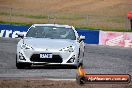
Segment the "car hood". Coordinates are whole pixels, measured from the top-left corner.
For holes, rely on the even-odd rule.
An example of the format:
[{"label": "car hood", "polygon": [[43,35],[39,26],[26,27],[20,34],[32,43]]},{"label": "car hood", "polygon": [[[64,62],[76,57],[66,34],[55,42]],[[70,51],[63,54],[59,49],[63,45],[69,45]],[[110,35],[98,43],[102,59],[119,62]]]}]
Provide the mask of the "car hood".
[{"label": "car hood", "polygon": [[24,41],[24,43],[28,45],[33,47],[34,48],[41,48],[46,49],[44,48],[49,49],[59,49],[64,48],[70,46],[75,46],[76,45],[76,41],[75,40],[61,39],[55,39],[41,38],[25,38]]}]

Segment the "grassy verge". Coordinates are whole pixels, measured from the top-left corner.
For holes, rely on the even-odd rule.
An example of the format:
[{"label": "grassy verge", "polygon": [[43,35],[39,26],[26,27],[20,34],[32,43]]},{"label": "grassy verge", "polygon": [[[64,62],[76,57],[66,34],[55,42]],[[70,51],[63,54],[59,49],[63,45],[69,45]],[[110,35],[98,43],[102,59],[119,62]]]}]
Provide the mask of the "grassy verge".
[{"label": "grassy verge", "polygon": [[[108,31],[121,32],[132,32],[132,30],[118,29],[107,28],[105,29],[100,29],[93,27],[88,27],[78,26],[74,26],[78,29],[80,29],[89,30],[87,29],[92,30],[99,30]],[[10,22],[0,21],[0,24],[5,24],[18,25],[26,26],[30,26],[34,23],[22,23],[14,22]],[[40,22],[40,24],[41,24],[41,23]]]},{"label": "grassy verge", "polygon": [[22,23],[14,22],[10,22],[0,21],[0,24],[7,24],[16,25],[27,26],[31,26],[33,24],[29,23]]},{"label": "grassy verge", "polygon": [[[11,21],[13,22],[9,21],[0,21],[1,24],[11,24],[20,25],[29,26],[36,22],[38,23],[43,23],[41,24],[48,22],[45,20],[52,19],[51,21],[54,21],[53,19],[55,18],[55,22],[59,23],[57,22],[61,23],[63,22],[65,24],[69,23],[71,26],[72,24],[75,25],[76,28],[84,29],[97,30],[109,31],[124,32],[132,32],[132,30],[129,29],[125,30],[127,29],[117,27],[117,28],[113,26],[108,26],[108,28],[105,24],[105,23],[109,23],[116,24],[115,26],[122,25],[124,24],[125,19],[121,18],[123,17],[110,18],[106,17],[105,19],[103,16],[103,18],[96,16],[90,16],[89,15],[90,19],[82,16],[68,15],[60,15],[54,14],[54,16],[42,15],[36,15],[26,14],[26,15],[18,13],[13,13],[11,14],[7,12],[0,12],[1,17],[2,16],[6,16],[9,17],[7,16],[18,17],[23,17],[25,18],[23,19],[30,18],[30,19],[34,21],[29,22],[25,22]],[[95,23],[98,25],[99,22],[99,27],[94,26],[90,25],[86,25],[90,23],[90,22],[94,24]],[[104,22],[104,24],[100,24],[100,22]],[[21,18],[22,20],[23,18]],[[97,23],[96,22],[97,19]],[[39,19],[39,22],[38,21]]]},{"label": "grassy verge", "polygon": [[56,15],[52,15],[54,16],[50,15],[49,16],[47,15],[31,15],[25,14],[27,15],[22,14],[14,13],[11,14],[7,12],[0,12],[0,15],[7,16],[12,16],[23,17],[27,18],[40,19],[45,19],[49,18],[50,20],[50,18],[54,19],[52,18],[61,19],[67,20],[65,19],[76,20],[82,20],[86,18],[70,15],[71,16],[58,15],[60,16]]}]

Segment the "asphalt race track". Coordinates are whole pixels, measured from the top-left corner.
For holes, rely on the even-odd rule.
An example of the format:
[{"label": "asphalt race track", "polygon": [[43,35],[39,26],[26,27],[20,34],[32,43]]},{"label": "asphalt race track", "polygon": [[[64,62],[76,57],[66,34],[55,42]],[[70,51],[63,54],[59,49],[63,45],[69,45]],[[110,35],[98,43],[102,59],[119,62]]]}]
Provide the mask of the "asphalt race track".
[{"label": "asphalt race track", "polygon": [[[84,63],[84,67],[86,70],[88,74],[128,74],[132,75],[132,49],[128,48],[116,47],[103,46],[95,45],[86,45]],[[53,68],[51,67],[35,67],[28,69],[17,69],[15,66],[16,45],[18,41],[18,39],[10,39],[0,38],[0,77],[1,79],[8,78],[8,79],[13,78],[46,78],[65,79],[75,79],[76,75],[76,69],[74,69],[67,67],[68,68],[62,67]]]}]

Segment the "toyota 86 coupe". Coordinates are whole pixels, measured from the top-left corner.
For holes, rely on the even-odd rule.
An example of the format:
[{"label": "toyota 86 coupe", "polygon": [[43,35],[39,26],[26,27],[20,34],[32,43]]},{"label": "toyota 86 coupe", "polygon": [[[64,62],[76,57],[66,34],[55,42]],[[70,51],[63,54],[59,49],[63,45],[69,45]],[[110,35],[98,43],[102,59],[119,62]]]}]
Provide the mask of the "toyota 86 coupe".
[{"label": "toyota 86 coupe", "polygon": [[30,67],[34,65],[44,65],[42,66],[51,65],[62,65],[78,67],[78,66],[83,65],[84,50],[85,44],[83,41],[85,38],[85,36],[79,36],[79,35],[73,26],[56,24],[33,24],[28,30],[25,36],[23,33],[17,33],[18,37],[22,37],[21,38],[17,45],[16,63],[16,67],[19,69],[24,69],[22,68]]}]

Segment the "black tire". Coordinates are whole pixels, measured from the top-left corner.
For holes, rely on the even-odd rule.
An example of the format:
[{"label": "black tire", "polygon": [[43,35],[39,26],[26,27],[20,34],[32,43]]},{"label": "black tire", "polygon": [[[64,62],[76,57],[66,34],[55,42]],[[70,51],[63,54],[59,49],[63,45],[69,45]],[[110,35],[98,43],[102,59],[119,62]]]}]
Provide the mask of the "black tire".
[{"label": "black tire", "polygon": [[83,63],[80,63],[79,66],[83,67]]},{"label": "black tire", "polygon": [[81,67],[79,66],[83,67],[83,63],[79,63],[76,67],[77,68]]},{"label": "black tire", "polygon": [[16,63],[17,70],[18,69],[24,69],[25,68],[25,64],[21,63]]},{"label": "black tire", "polygon": [[16,65],[17,69],[21,69],[30,68],[31,66],[31,64],[25,63],[16,63]]},{"label": "black tire", "polygon": [[76,76],[76,80],[77,84],[82,85],[86,83],[86,78],[82,76]]},{"label": "black tire", "polygon": [[83,60],[79,63],[78,67],[81,67],[79,66],[83,67]]},{"label": "black tire", "polygon": [[16,65],[17,69],[23,69],[27,67],[29,67],[27,68],[31,67],[31,64],[27,63],[18,63],[17,60],[17,54],[16,57]]}]

